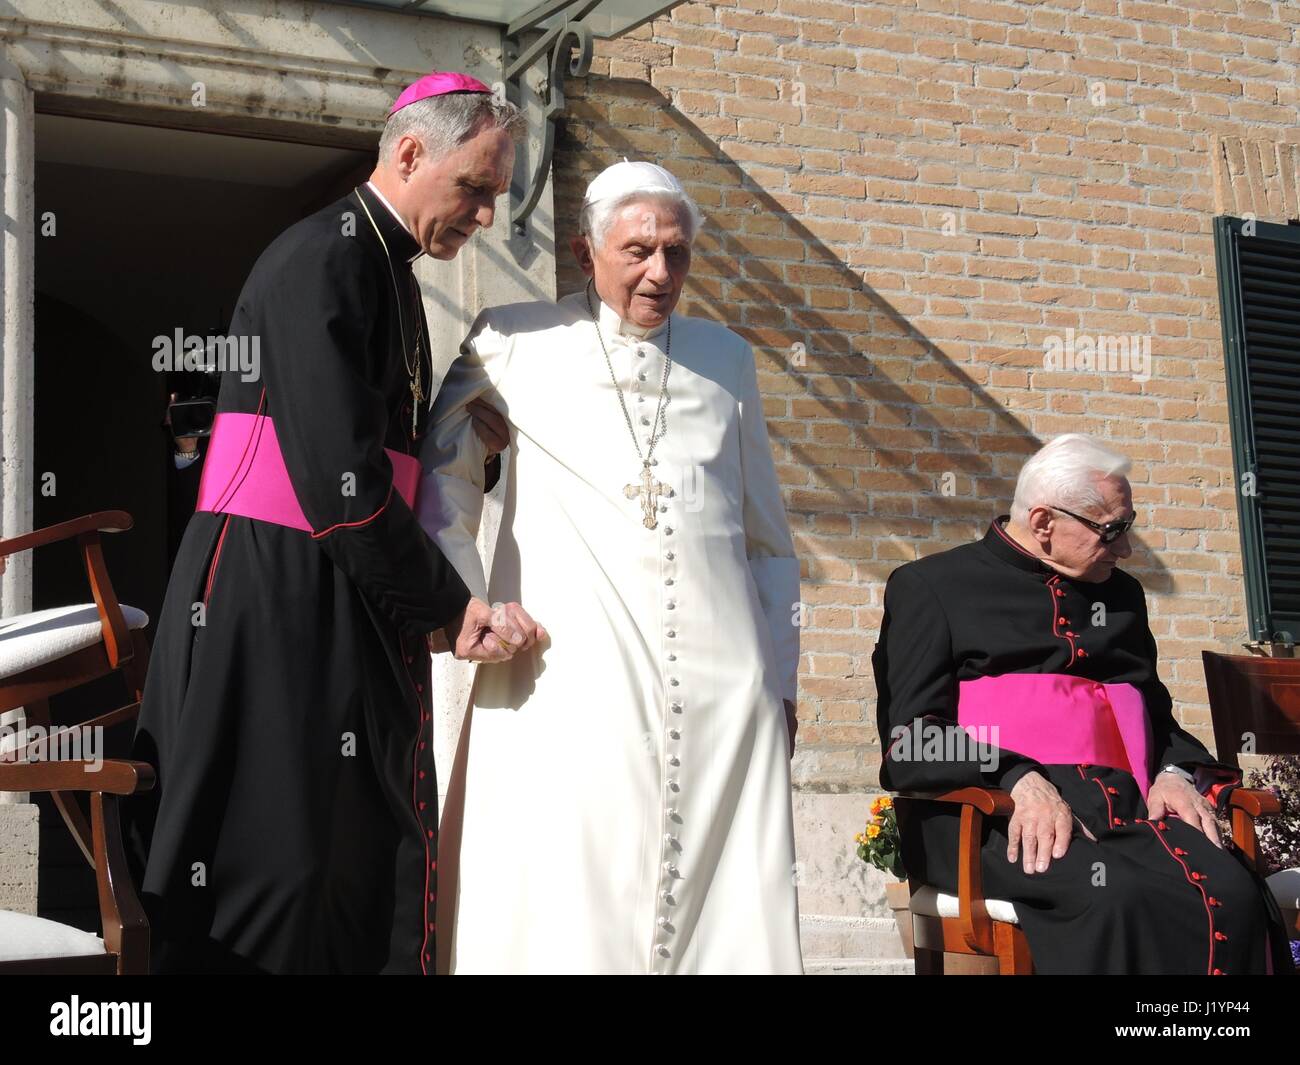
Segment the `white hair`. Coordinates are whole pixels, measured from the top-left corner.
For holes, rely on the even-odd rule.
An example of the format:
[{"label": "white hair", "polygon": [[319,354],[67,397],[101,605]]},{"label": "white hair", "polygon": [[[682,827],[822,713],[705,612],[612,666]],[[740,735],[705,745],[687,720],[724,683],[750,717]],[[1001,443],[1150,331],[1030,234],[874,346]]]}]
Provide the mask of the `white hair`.
[{"label": "white hair", "polygon": [[388,118],[378,144],[378,159],[387,164],[400,138],[407,134],[415,136],[435,159],[443,157],[486,127],[504,130],[516,145],[521,144],[526,133],[526,125],[519,108],[494,94],[478,93],[450,93],[419,100],[400,109]]},{"label": "white hair", "polygon": [[1131,467],[1130,459],[1084,434],[1071,433],[1058,436],[1045,445],[1026,462],[1019,473],[1010,513],[1013,521],[1020,525],[1027,524],[1029,512],[1034,506],[1055,506],[1078,512],[1101,506],[1104,501],[1096,483],[1100,479],[1126,476]]},{"label": "white hair", "polygon": [[633,203],[651,201],[674,209],[687,232],[687,242],[693,242],[703,223],[703,215],[698,206],[690,196],[684,193],[657,191],[633,191],[620,196],[598,201],[583,208],[580,214],[578,231],[581,236],[587,237],[595,248],[603,247],[605,239],[616,215],[624,208]]}]

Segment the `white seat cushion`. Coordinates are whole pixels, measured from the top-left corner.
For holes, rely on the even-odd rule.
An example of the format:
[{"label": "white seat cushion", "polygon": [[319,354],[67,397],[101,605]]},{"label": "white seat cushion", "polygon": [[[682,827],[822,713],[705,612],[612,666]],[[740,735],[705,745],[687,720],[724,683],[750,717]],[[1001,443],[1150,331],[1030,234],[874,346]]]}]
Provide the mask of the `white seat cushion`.
[{"label": "white seat cushion", "polygon": [[49,959],[104,954],[106,950],[102,938],[91,933],[46,919],[0,909],[0,962]]},{"label": "white seat cushion", "polygon": [[[11,676],[94,645],[102,640],[103,630],[95,603],[53,608],[25,614],[0,618],[0,678]],[[123,604],[122,613],[129,630],[141,629],[148,625],[149,617],[142,611]]]},{"label": "white seat cushion", "polygon": [[[957,896],[940,892],[932,886],[927,885],[919,889],[911,898],[910,910],[914,914],[947,918],[956,918],[959,914],[959,901]],[[1005,900],[985,899],[987,913],[993,921],[1018,925],[1019,923],[1013,904]]]}]

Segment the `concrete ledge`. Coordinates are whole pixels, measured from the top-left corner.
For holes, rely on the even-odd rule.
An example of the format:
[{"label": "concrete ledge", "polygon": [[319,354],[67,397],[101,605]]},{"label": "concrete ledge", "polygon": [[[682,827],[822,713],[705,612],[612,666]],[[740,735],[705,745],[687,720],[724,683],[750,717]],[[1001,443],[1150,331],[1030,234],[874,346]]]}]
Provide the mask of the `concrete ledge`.
[{"label": "concrete ledge", "polygon": [[886,975],[891,976],[914,975],[913,962],[907,959],[832,959],[817,961],[809,961],[805,963],[805,975]]},{"label": "concrete ledge", "polygon": [[39,808],[33,803],[0,806],[0,909],[31,915],[37,914],[38,857],[39,847]]},{"label": "concrete ledge", "polygon": [[904,947],[893,917],[881,918],[802,915],[800,922],[801,946],[806,964],[851,959],[859,960],[870,959],[906,960]]}]

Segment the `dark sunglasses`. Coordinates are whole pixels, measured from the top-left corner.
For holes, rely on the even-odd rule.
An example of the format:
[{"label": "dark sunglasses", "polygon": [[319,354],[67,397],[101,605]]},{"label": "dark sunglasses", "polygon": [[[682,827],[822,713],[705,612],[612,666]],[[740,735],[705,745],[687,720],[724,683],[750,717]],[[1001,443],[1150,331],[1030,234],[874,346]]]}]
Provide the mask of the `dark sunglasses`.
[{"label": "dark sunglasses", "polygon": [[1053,510],[1071,517],[1097,532],[1101,543],[1106,544],[1112,543],[1131,529],[1136,521],[1136,514],[1128,519],[1112,521],[1101,524],[1058,507],[1049,507]]}]

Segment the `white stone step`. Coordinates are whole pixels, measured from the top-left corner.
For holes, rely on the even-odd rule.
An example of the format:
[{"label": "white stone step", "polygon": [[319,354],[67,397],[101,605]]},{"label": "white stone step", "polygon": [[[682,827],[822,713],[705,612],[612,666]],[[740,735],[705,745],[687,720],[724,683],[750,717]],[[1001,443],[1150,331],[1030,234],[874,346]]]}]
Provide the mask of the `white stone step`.
[{"label": "white stone step", "polygon": [[878,958],[841,958],[839,959],[813,959],[805,960],[805,975],[913,975],[913,963],[910,959]]},{"label": "white stone step", "polygon": [[802,951],[806,964],[816,961],[843,959],[882,959],[905,960],[905,952],[894,919],[890,917],[815,915],[801,915],[800,928]]}]

